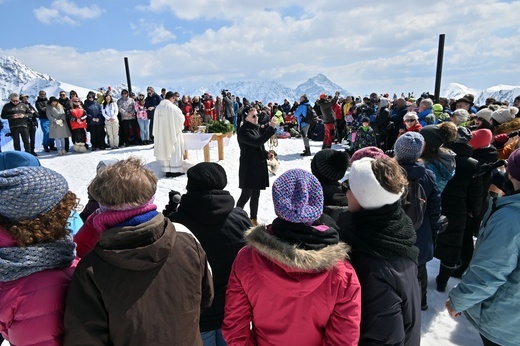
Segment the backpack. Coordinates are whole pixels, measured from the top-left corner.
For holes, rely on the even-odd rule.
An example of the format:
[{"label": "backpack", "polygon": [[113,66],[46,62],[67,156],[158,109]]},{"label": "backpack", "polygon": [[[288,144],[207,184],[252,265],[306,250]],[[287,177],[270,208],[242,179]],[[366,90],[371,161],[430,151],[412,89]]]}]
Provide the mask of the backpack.
[{"label": "backpack", "polygon": [[306,105],[307,109],[306,115],[304,121],[308,124],[312,126],[316,124],[318,121],[318,116],[315,110],[308,104]]},{"label": "backpack", "polygon": [[409,182],[407,195],[402,207],[406,214],[411,220],[415,230],[419,229],[423,222],[424,215],[426,211],[426,207],[427,197],[424,189],[421,185],[418,178]]}]

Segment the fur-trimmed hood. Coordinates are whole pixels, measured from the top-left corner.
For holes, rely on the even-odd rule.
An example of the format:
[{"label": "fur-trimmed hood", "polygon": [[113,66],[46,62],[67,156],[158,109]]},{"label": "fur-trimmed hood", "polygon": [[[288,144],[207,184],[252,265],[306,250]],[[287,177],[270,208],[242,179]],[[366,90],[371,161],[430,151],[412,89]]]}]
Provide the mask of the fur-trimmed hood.
[{"label": "fur-trimmed hood", "polygon": [[511,120],[501,124],[494,127],[494,133],[495,135],[500,134],[508,134],[515,131],[520,130],[520,118],[515,118]]},{"label": "fur-trimmed hood", "polygon": [[351,250],[348,245],[342,242],[334,245],[330,245],[320,250],[307,250],[298,248],[294,245],[281,240],[268,232],[265,225],[259,225],[248,230],[245,235],[245,239],[247,244],[269,259],[274,260],[285,267],[290,271],[311,271],[316,272],[329,270],[339,261],[349,258],[347,252]]}]

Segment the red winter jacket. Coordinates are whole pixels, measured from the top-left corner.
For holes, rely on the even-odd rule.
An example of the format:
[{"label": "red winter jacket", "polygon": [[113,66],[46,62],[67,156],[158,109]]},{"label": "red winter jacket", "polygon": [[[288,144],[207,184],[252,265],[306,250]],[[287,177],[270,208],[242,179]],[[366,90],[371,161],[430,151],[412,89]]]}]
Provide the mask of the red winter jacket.
[{"label": "red winter jacket", "polygon": [[[11,345],[51,345],[63,345],[63,319],[65,304],[65,299],[74,268],[69,268],[44,270],[12,281],[0,282],[0,331],[4,338],[9,341]],[[5,229],[0,228],[0,247],[16,247],[16,242]]]},{"label": "red winter jacket", "polygon": [[87,118],[85,110],[82,108],[72,108],[70,111],[71,120],[70,121],[71,128],[72,130],[79,129],[86,129],[87,127]]},{"label": "red winter jacket", "polygon": [[329,246],[320,250],[310,251],[295,249],[293,245],[284,242],[266,232],[265,225],[260,225],[247,232],[245,238],[248,245],[239,252],[234,262],[226,293],[225,315],[222,327],[223,335],[229,346],[240,345],[297,345],[301,346],[338,345],[357,345],[360,331],[361,299],[361,289],[355,272],[349,261],[345,259],[346,247],[344,243]]}]

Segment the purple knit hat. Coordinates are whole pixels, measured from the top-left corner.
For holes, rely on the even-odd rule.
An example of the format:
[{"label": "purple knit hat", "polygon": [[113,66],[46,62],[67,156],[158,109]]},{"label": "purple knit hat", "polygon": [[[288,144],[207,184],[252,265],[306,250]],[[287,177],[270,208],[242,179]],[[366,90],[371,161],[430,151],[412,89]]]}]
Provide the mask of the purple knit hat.
[{"label": "purple knit hat", "polygon": [[282,219],[294,223],[304,223],[309,224],[315,221],[322,215],[324,199],[321,185],[317,178],[309,172],[302,169],[292,169],[287,171],[277,178],[273,184],[272,191],[273,202],[276,215]]},{"label": "purple knit hat", "polygon": [[353,162],[354,162],[365,157],[370,157],[376,159],[382,158],[384,159],[389,158],[380,148],[373,146],[369,146],[358,150],[352,155],[350,162],[351,166]]},{"label": "purple knit hat", "polygon": [[520,149],[515,149],[510,155],[508,159],[507,168],[507,173],[512,177],[520,181]]}]

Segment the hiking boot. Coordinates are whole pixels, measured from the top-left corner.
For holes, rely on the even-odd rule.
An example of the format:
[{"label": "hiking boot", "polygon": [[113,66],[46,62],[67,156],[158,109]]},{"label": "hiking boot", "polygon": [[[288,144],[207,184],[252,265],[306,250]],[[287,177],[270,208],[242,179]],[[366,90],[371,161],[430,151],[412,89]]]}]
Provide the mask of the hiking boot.
[{"label": "hiking boot", "polygon": [[258,226],[258,223],[256,218],[251,218],[250,221],[251,219],[251,224],[254,226]]}]

